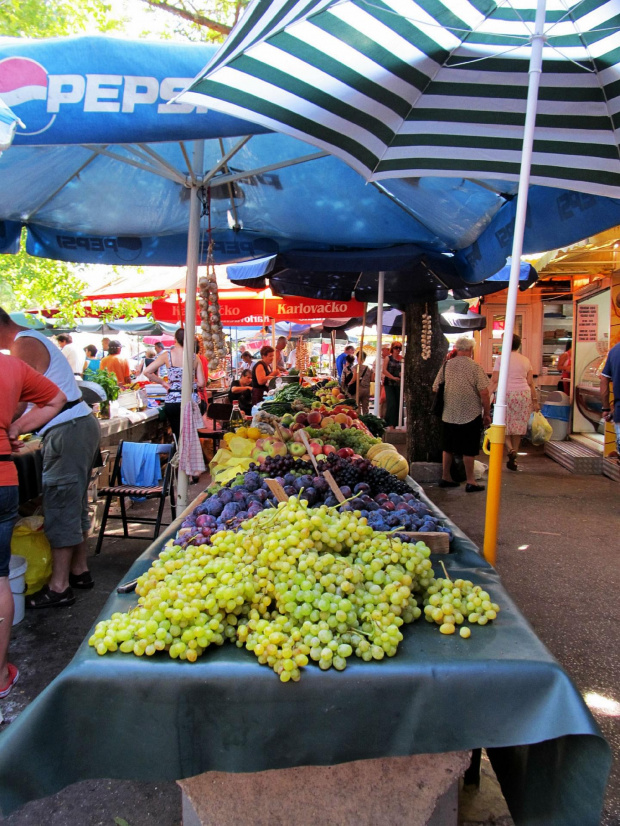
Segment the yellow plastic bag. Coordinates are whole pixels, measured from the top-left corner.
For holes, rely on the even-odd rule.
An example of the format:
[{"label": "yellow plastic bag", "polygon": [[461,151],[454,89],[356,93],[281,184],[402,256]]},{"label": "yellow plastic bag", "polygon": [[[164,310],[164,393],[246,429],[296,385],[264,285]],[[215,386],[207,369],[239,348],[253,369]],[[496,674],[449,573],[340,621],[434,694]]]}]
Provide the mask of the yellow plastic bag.
[{"label": "yellow plastic bag", "polygon": [[24,557],[27,561],[27,568],[25,576],[26,588],[26,594],[32,594],[39,590],[48,583],[52,573],[52,557],[50,545],[43,531],[43,516],[32,516],[18,520],[13,531],[11,542],[11,553]]},{"label": "yellow plastic bag", "polygon": [[540,445],[549,440],[553,432],[552,427],[541,412],[537,411],[532,414],[531,419],[531,441],[533,445]]}]

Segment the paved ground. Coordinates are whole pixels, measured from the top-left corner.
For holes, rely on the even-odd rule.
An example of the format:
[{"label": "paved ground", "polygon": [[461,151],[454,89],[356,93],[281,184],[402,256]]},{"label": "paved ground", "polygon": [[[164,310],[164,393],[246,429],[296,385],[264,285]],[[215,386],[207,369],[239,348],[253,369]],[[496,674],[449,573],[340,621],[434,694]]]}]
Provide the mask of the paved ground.
[{"label": "paved ground", "polygon": [[[538,635],[569,674],[586,700],[614,752],[615,760],[609,784],[602,826],[620,826],[620,646],[618,641],[620,613],[617,597],[620,590],[620,485],[602,476],[575,476],[546,457],[541,450],[527,446],[528,455],[519,458],[520,472],[504,471],[502,483],[502,506],[497,554],[497,568],[507,589]],[[482,546],[486,494],[467,494],[463,489],[444,489],[429,485],[425,492],[477,545]]]},{"label": "paved ground", "polygon": [[[607,699],[607,711],[592,709],[617,758],[610,782],[602,826],[620,826],[620,680],[618,652],[618,589],[620,585],[620,516],[618,484],[602,477],[574,476],[529,446],[520,473],[504,473],[501,525],[497,564],[505,585],[539,635],[574,680],[582,694],[594,694],[601,704]],[[28,612],[22,623],[14,628],[12,658],[22,670],[21,682],[8,699],[0,702],[5,721],[0,731],[16,717],[69,662],[110,593],[146,545],[143,540],[106,540],[101,556],[91,559],[96,585],[94,591],[78,593],[78,602],[70,609]],[[122,818],[131,826],[180,826],[180,792],[174,783],[153,784],[99,780],[76,784],[48,799],[32,802],[1,822],[2,826],[114,826],[116,818]],[[485,494],[466,494],[464,489],[445,490],[429,485],[426,492],[478,545],[482,543]],[[505,824],[509,822],[491,791],[490,803],[468,809],[467,824]]]}]

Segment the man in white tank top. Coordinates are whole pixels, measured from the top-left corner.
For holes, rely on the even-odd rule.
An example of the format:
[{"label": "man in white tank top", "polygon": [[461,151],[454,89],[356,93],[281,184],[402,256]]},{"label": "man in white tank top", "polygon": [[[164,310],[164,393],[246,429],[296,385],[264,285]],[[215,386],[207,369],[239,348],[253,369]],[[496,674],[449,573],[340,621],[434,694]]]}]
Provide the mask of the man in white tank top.
[{"label": "man in white tank top", "polygon": [[69,363],[60,350],[41,334],[29,328],[17,325],[4,310],[0,307],[0,349],[6,349],[56,384],[65,394],[67,402],[59,414],[38,431],[42,437],[44,530],[52,548],[53,570],[49,584],[38,592],[26,597],[26,606],[30,608],[63,607],[74,603],[75,599],[72,588],[89,589],[94,583],[88,570],[86,546],[90,524],[88,513],[87,493],[92,465],[99,448],[100,428],[89,407],[83,400]]}]

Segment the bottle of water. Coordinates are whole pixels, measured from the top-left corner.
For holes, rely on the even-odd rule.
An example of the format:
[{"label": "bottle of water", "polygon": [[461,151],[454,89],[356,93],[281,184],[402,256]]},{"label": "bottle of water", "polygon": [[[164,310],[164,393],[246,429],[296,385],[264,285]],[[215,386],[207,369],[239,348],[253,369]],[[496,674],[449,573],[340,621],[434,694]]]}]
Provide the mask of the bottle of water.
[{"label": "bottle of water", "polygon": [[233,432],[245,425],[245,420],[243,415],[239,407],[239,403],[234,400],[232,412],[229,421],[229,430]]}]

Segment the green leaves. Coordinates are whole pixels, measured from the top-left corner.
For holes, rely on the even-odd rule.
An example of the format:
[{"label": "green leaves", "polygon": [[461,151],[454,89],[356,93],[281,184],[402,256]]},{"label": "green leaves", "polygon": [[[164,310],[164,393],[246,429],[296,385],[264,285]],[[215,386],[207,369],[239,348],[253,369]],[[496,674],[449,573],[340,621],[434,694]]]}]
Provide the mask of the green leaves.
[{"label": "green leaves", "polygon": [[117,399],[120,391],[116,375],[104,369],[104,370],[93,371],[87,370],[84,376],[86,380],[91,381],[100,385],[106,393],[107,400],[110,401]]}]

